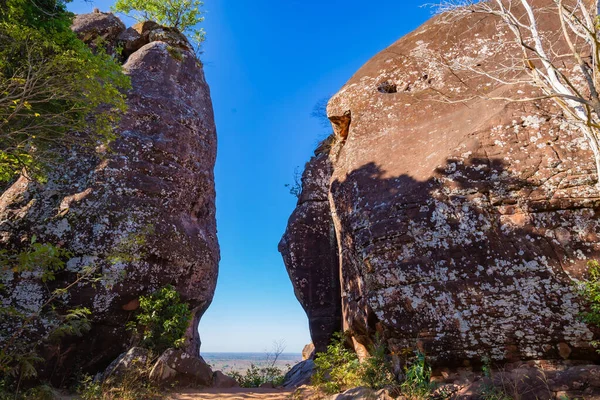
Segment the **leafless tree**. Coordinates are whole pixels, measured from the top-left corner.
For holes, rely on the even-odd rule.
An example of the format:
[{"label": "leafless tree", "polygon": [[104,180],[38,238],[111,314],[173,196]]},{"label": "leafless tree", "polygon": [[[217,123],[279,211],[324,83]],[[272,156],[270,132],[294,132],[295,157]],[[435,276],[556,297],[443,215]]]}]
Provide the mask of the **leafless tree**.
[{"label": "leafless tree", "polygon": [[[540,96],[527,96],[505,99],[512,101],[530,101],[550,98],[562,110],[568,121],[577,126],[585,137],[594,155],[598,176],[600,177],[600,56],[599,18],[600,0],[547,0],[541,8],[540,1],[530,0],[489,0],[485,1],[465,0],[445,0],[435,6],[438,12],[448,17],[453,18],[475,13],[485,14],[496,17],[508,30],[520,53],[514,64],[501,64],[492,70],[483,68],[479,65],[454,64],[452,68],[466,70],[486,77],[500,84],[520,85],[527,84],[540,90]],[[555,18],[559,36],[550,40],[540,26],[542,15],[548,20],[548,14]]]}]

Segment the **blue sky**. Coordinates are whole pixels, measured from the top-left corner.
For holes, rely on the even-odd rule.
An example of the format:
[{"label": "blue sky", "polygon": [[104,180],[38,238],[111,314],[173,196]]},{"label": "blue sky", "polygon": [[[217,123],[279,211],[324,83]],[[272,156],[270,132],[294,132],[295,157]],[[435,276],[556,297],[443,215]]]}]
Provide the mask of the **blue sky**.
[{"label": "blue sky", "polygon": [[[349,0],[205,0],[206,19],[203,24],[207,37],[202,58],[213,98],[219,143],[216,171],[218,233],[222,257],[217,288],[213,303],[201,321],[202,352],[262,352],[271,348],[274,341],[286,341],[286,352],[299,352],[310,339],[306,317],[295,297],[277,246],[296,201],[284,185],[293,181],[294,169],[308,161],[319,139],[329,134],[318,121],[310,116],[314,106],[319,100],[332,95],[366,62],[378,52],[417,27],[430,17],[432,10],[420,6],[428,0],[378,0],[370,2]],[[106,12],[110,7],[112,0],[97,0],[92,3],[75,0],[69,8],[76,12],[90,12],[94,6]]]}]

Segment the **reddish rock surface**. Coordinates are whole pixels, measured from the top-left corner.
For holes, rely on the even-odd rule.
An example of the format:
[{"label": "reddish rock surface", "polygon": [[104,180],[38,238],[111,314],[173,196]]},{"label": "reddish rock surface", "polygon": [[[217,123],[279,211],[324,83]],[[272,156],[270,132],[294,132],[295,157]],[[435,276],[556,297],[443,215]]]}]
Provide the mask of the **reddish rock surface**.
[{"label": "reddish rock surface", "polygon": [[327,197],[332,168],[325,148],[320,148],[307,165],[302,178],[302,192],[299,198],[297,207],[290,219],[287,230],[279,244],[279,250],[282,254],[291,280],[294,286],[296,296],[309,317],[309,326],[314,346],[317,352],[325,351],[331,335],[341,329],[340,282],[339,278],[337,249],[332,218]]},{"label": "reddish rock surface", "polygon": [[76,15],[73,21],[72,28],[79,38],[91,47],[94,48],[99,44],[104,46],[109,53],[113,53],[116,48],[116,39],[124,32],[126,27],[121,20],[112,13],[95,12],[93,13]]},{"label": "reddish rock surface", "polygon": [[148,378],[162,386],[179,387],[211,387],[213,384],[213,372],[208,364],[200,357],[194,357],[180,350],[170,349],[162,354],[153,367]]},{"label": "reddish rock surface", "polygon": [[[92,330],[82,339],[69,338],[58,348],[49,349],[44,369],[68,374],[70,366],[77,363],[87,371],[96,371],[105,366],[128,346],[125,324],[139,304],[138,298],[171,283],[193,310],[194,319],[188,331],[187,354],[199,355],[200,340],[197,330],[199,319],[212,301],[218,273],[219,249],[216,234],[214,177],[213,170],[216,154],[216,133],[209,89],[200,63],[190,51],[178,47],[176,57],[167,43],[157,41],[145,45],[130,56],[124,67],[133,84],[127,100],[129,108],[116,131],[117,137],[108,150],[99,148],[95,154],[75,150],[65,155],[64,168],[51,174],[47,183],[39,184],[21,178],[0,196],[0,244],[4,247],[23,248],[35,234],[38,241],[61,245],[72,253],[66,270],[50,288],[61,287],[75,279],[77,273],[87,266],[94,266],[103,277],[96,286],[80,285],[71,290],[67,303],[91,308],[93,323]],[[1,300],[32,311],[36,311],[48,296],[48,288],[33,277],[4,276],[10,286],[10,297]]]},{"label": "reddish rock surface", "polygon": [[[352,333],[356,350],[363,351],[378,333],[393,353],[400,354],[407,348],[421,347],[437,365],[459,364],[488,357],[494,360],[597,357],[588,345],[595,333],[577,317],[584,307],[574,290],[575,280],[583,275],[588,259],[600,258],[600,195],[591,151],[580,133],[565,122],[550,102],[508,104],[479,98],[453,103],[441,101],[440,92],[467,100],[476,90],[498,96],[524,96],[516,90],[531,90],[502,85],[481,75],[451,70],[452,61],[481,66],[500,65],[516,54],[507,29],[490,16],[472,15],[459,18],[437,17],[375,56],[330,100],[327,111],[336,135],[328,156],[334,171],[324,161],[321,174],[332,178],[316,190],[320,198],[326,185],[338,248],[337,262],[314,260],[325,244],[326,221],[311,225],[322,239],[314,240],[305,204],[299,203],[284,237],[284,259],[297,293],[320,293],[314,289],[322,276],[340,270],[343,328]],[[335,316],[333,303],[321,308],[316,302],[306,313]],[[552,35],[551,17],[543,17],[542,24]],[[317,174],[314,161],[307,165],[311,174]],[[325,332],[314,343],[327,341]],[[319,215],[330,215],[323,205]]]}]

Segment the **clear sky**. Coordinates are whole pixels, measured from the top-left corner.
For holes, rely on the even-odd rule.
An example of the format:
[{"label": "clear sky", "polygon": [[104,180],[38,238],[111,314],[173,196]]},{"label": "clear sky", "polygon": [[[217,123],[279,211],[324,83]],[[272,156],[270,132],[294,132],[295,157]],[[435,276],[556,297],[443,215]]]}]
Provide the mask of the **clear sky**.
[{"label": "clear sky", "polygon": [[[330,133],[309,115],[318,101],[335,93],[369,59],[430,17],[432,9],[420,7],[429,0],[205,0],[206,19],[203,24],[207,37],[202,58],[212,95],[218,135],[218,152],[216,172],[218,234],[222,257],[217,288],[213,302],[200,324],[202,352],[262,352],[271,348],[274,341],[286,341],[286,352],[300,352],[304,344],[310,342],[307,319],[294,294],[277,246],[296,201],[284,185],[293,181],[294,169],[308,161],[318,141]],[[91,3],[76,0],[69,6],[73,12],[90,12],[94,6],[107,12],[113,0],[97,0]]]}]

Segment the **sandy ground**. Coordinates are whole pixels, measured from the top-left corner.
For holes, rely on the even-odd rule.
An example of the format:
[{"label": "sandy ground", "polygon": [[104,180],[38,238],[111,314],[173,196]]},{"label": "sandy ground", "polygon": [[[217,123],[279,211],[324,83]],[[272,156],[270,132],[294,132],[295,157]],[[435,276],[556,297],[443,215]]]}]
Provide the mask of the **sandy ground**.
[{"label": "sandy ground", "polygon": [[240,400],[245,399],[276,400],[289,400],[294,390],[267,389],[253,388],[249,389],[245,388],[232,388],[230,389],[213,389],[191,390],[169,395],[168,398],[172,400]]}]

